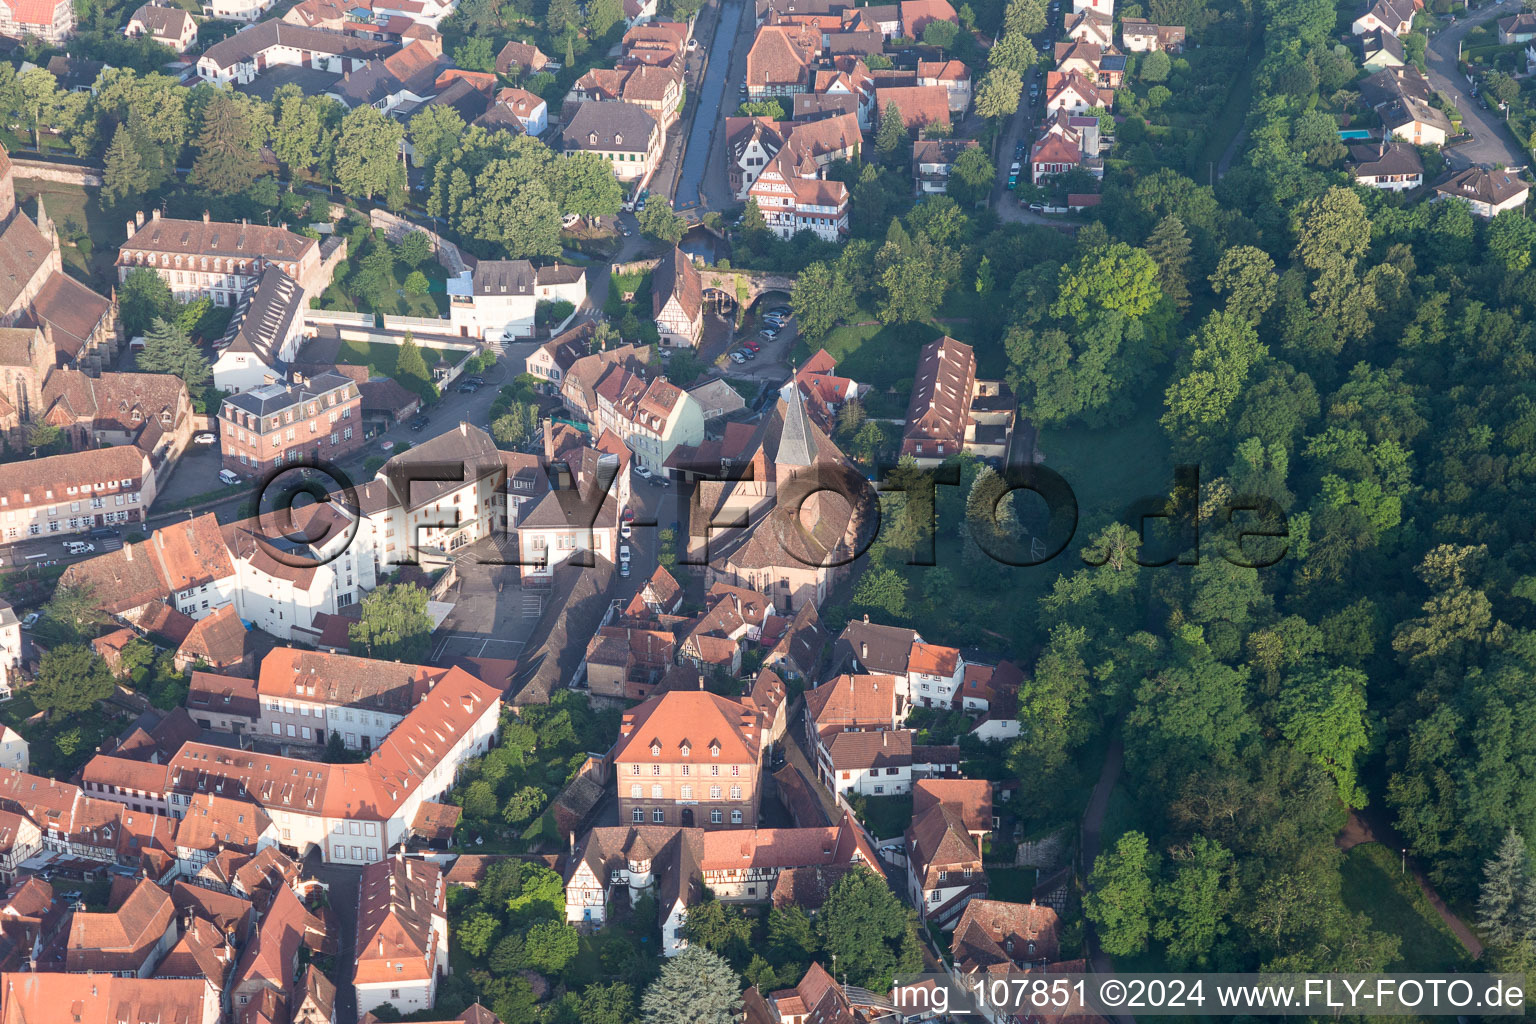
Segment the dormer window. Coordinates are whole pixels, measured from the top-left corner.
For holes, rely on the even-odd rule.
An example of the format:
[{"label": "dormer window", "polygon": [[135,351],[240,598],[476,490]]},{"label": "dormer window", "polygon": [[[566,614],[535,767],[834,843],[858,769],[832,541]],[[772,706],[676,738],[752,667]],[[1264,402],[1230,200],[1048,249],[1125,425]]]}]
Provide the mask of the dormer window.
[{"label": "dormer window", "polygon": [[689,757],[691,748],[686,741],[680,746],[680,754],[684,757]]},{"label": "dormer window", "polygon": [[659,757],[661,753],[661,748],[659,743],[653,743],[650,749],[652,757]]},{"label": "dormer window", "polygon": [[712,743],[710,747],[710,753],[712,757],[719,757],[721,748],[717,743]]}]

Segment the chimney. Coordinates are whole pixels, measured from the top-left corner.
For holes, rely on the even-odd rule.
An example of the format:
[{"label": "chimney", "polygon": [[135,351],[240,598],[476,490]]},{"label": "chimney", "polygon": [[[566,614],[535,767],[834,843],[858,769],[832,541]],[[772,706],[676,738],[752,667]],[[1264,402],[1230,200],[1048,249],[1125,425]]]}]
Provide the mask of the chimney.
[{"label": "chimney", "polygon": [[204,224],[210,223],[211,217],[210,212],[205,209],[202,220]]},{"label": "chimney", "polygon": [[461,421],[459,425],[459,431],[462,436],[467,436],[467,428],[468,426],[467,421]]},{"label": "chimney", "polygon": [[151,210],[151,218],[153,221],[157,221],[161,219],[161,212],[159,209]]},{"label": "chimney", "polygon": [[882,731],[882,748],[888,748],[888,741],[890,733],[887,731]]},{"label": "chimney", "polygon": [[868,613],[863,614],[863,621],[865,624],[869,624],[870,620]]},{"label": "chimney", "polygon": [[576,851],[576,836],[574,831],[569,832],[569,846],[571,855],[574,856]]},{"label": "chimney", "polygon": [[546,462],[552,462],[554,458],[554,452],[552,430],[552,417],[546,416],[542,420],[544,455]]},{"label": "chimney", "polygon": [[[135,213],[135,221],[136,227],[142,227],[145,222],[144,212],[140,210]],[[158,219],[158,212],[154,212],[155,219]]]},{"label": "chimney", "polygon": [[131,562],[133,559],[133,544],[125,544],[123,548],[126,561]]}]

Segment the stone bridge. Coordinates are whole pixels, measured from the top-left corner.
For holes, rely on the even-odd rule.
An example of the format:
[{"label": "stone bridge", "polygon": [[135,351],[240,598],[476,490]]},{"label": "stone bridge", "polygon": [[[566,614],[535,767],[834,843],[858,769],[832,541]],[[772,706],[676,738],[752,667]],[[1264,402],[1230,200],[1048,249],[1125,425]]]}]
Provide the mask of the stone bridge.
[{"label": "stone bridge", "polygon": [[767,291],[791,291],[797,278],[791,274],[743,270],[721,270],[710,267],[700,267],[701,286],[706,297],[747,308]]}]

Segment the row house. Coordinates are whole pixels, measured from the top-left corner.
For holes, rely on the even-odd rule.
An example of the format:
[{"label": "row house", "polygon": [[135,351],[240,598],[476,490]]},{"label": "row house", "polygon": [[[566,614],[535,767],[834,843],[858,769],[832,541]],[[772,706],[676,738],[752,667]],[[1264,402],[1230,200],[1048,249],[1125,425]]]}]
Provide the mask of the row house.
[{"label": "row house", "polygon": [[937,21],[947,22],[959,26],[959,18],[955,8],[945,0],[900,0],[899,9],[903,35],[910,39],[921,40],[924,31],[930,23]]},{"label": "row house", "polygon": [[918,61],[916,83],[920,87],[943,87],[947,93],[951,115],[960,115],[970,108],[972,97],[972,80],[969,68],[962,62],[955,60],[938,61]]},{"label": "row house", "polygon": [[79,786],[22,772],[0,771],[0,804],[24,816],[37,825],[41,832],[41,842],[45,852],[109,863],[117,860],[119,829],[122,805],[112,801],[88,796]]},{"label": "row house", "polygon": [[675,664],[677,653],[676,639],[670,631],[623,625],[602,626],[587,645],[585,662],[587,687],[592,694],[616,699],[643,700],[655,692]]},{"label": "row house", "polygon": [[156,477],[148,456],[138,448],[125,446],[90,450],[13,463],[0,482],[0,534],[7,542],[46,536],[83,533],[98,526],[141,522],[156,497]]},{"label": "row house", "polygon": [[127,239],[120,248],[116,262],[119,283],[134,269],[146,268],[160,275],[181,303],[207,297],[220,307],[233,307],[254,288],[268,267],[275,267],[308,291],[322,289],[326,284],[319,243],[281,227],[245,223],[213,222],[207,214],[199,221],[163,218],[157,209],[146,222],[141,212],[127,226]]},{"label": "row house", "polygon": [[535,348],[525,358],[524,371],[550,385],[557,391],[565,376],[578,359],[590,354],[592,329],[589,321],[575,326]]},{"label": "row house", "polygon": [[1054,53],[1057,72],[1062,74],[1079,73],[1102,88],[1112,90],[1119,88],[1123,79],[1126,65],[1125,57],[1111,49],[1094,44],[1072,41],[1065,41],[1056,44]]},{"label": "row house", "polygon": [[615,68],[592,68],[575,82],[565,103],[569,114],[573,105],[602,102],[623,102],[645,109],[659,126],[663,134],[677,120],[684,92],[683,68],[676,65],[661,66],[644,63],[628,63]]},{"label": "row house", "polygon": [[21,879],[33,878],[32,872],[22,873],[22,865],[43,852],[42,831],[38,824],[26,815],[10,810],[0,810],[0,882],[9,887]]},{"label": "row house", "polygon": [[950,90],[942,85],[908,85],[882,84],[877,86],[875,101],[879,117],[884,117],[891,106],[894,105],[908,133],[922,133],[931,127],[948,127],[951,123]]},{"label": "row house", "polygon": [[279,647],[263,658],[256,684],[260,707],[257,731],[277,743],[284,740],[324,747],[333,736],[339,737],[348,749],[371,752],[376,749],[447,673],[447,669],[382,662],[373,659]]},{"label": "row house", "polygon": [[292,383],[265,384],[227,397],[219,409],[221,453],[224,467],[246,475],[261,476],[274,468],[304,462],[339,461],[362,447],[361,396],[357,384],[348,378],[329,371],[307,379],[299,377]]},{"label": "row house", "polygon": [[188,803],[177,808],[181,815],[176,821],[175,850],[179,871],[185,877],[192,878],[217,855],[227,852],[241,859],[253,857],[262,850],[279,845],[280,837],[274,822],[259,806],[248,800],[224,796],[215,792],[202,792],[192,796]]},{"label": "row house", "polygon": [[659,375],[647,380],[618,365],[611,365],[595,385],[596,405],[594,426],[601,431],[610,431],[624,442],[641,464],[654,473],[662,473],[667,460],[680,445],[696,445],[704,439],[704,417],[697,400]]}]

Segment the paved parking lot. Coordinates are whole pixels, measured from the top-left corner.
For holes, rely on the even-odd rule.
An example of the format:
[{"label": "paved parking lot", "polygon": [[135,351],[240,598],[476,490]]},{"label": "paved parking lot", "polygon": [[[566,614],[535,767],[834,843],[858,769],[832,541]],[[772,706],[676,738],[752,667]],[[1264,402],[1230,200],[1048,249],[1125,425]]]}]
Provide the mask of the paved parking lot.
[{"label": "paved parking lot", "polygon": [[502,563],[511,562],[513,555],[507,539],[491,537],[463,549],[456,562],[457,582],[443,598],[454,603],[453,609],[434,635],[434,644],[429,662],[443,664],[457,657],[491,658],[509,660],[517,658],[542,609],[542,596],[534,592],[521,590],[517,566]]}]

